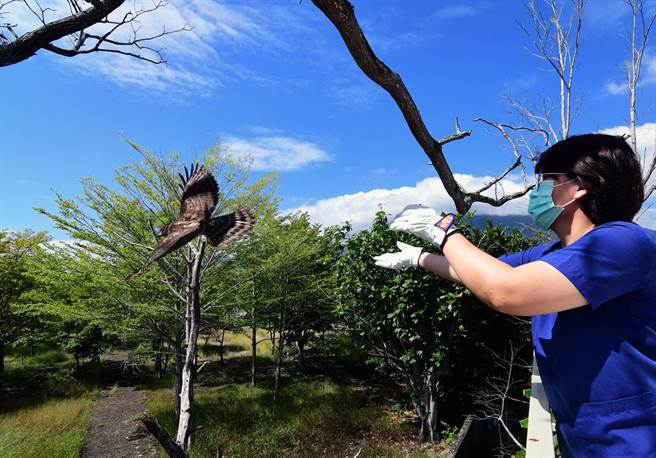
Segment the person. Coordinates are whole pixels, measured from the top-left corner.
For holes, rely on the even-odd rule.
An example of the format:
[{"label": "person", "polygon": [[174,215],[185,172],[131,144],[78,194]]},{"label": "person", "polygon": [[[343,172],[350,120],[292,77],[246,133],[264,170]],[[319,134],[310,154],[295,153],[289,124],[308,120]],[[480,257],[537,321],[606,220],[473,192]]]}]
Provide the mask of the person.
[{"label": "person", "polygon": [[554,231],[559,240],[496,258],[477,248],[457,230],[453,213],[440,218],[435,210],[417,205],[406,207],[391,224],[392,229],[413,234],[440,247],[443,255],[428,253],[420,248],[398,242],[401,251],[374,257],[376,265],[388,268],[421,267],[449,280],[462,283],[487,305],[503,313],[531,317],[533,346],[546,394],[559,428],[559,443],[563,456],[656,456],[656,242],[648,231],[632,221],[643,204],[644,194],[641,169],[635,154],[623,137],[600,134],[587,134],[566,138],[541,153],[535,168],[538,183],[529,196],[529,211],[536,225]]}]

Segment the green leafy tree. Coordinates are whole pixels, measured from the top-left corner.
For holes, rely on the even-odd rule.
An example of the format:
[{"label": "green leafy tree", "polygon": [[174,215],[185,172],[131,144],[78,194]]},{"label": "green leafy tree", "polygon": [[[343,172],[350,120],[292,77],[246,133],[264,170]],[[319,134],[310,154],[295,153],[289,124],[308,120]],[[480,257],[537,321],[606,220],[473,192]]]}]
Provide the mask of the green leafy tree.
[{"label": "green leafy tree", "polygon": [[35,286],[35,279],[29,272],[32,265],[39,262],[39,258],[43,252],[42,244],[48,240],[48,235],[44,232],[33,233],[29,231],[17,233],[0,232],[0,375],[4,370],[4,357],[6,348],[17,340],[28,336],[37,332],[44,316],[44,310],[23,297]]},{"label": "green leafy tree", "polygon": [[284,338],[287,343],[296,347],[299,370],[304,370],[305,352],[308,345],[318,336],[332,329],[335,321],[334,308],[334,299],[332,292],[336,286],[333,265],[334,258],[331,251],[332,233],[319,234],[316,226],[307,226],[308,235],[307,239],[311,247],[310,255],[305,257],[299,267],[302,274],[293,277],[288,305],[288,316]]},{"label": "green leafy tree", "polygon": [[270,286],[266,300],[270,306],[271,315],[277,317],[272,322],[275,331],[279,335],[276,347],[276,366],[274,386],[274,401],[278,397],[285,344],[293,332],[297,334],[303,329],[304,317],[310,317],[309,309],[316,304],[311,301],[316,297],[317,285],[323,246],[319,233],[320,225],[311,224],[307,213],[287,214],[276,219],[276,223],[267,227],[272,232],[268,238],[271,248],[270,255],[266,260],[268,267],[266,274]]},{"label": "green leafy tree", "polygon": [[278,215],[271,213],[260,220],[251,237],[238,248],[235,267],[239,274],[241,288],[237,300],[244,319],[244,325],[249,327],[252,351],[251,383],[255,385],[257,352],[257,328],[269,329],[276,360],[276,380],[274,384],[274,396],[278,393],[280,372],[283,360],[285,342],[301,340],[301,352],[309,339],[312,327],[316,328],[322,324],[311,310],[318,305],[321,272],[326,270],[319,225],[312,225],[307,214]]},{"label": "green leafy tree", "polygon": [[[150,333],[151,337],[167,342],[174,354],[176,409],[179,419],[177,440],[166,442],[182,454],[188,453],[194,428],[191,424],[193,397],[193,382],[196,372],[196,340],[202,321],[201,309],[214,299],[205,296],[202,279],[214,269],[231,276],[231,271],[224,268],[232,255],[230,247],[210,247],[202,236],[163,258],[136,281],[128,284],[124,279],[140,265],[156,244],[160,229],[178,216],[181,196],[177,174],[183,167],[177,155],[162,158],[130,143],[144,157],[142,162],[119,168],[115,175],[116,186],[112,188],[95,182],[92,178],[83,178],[83,195],[75,200],[56,194],[57,212],[37,209],[54,220],[58,228],[68,232],[77,243],[74,250],[90,280],[90,288],[103,293],[104,301],[108,305],[106,319],[116,318],[125,327]],[[249,162],[232,160],[221,147],[209,149],[201,161],[206,169],[212,172],[220,186],[216,215],[238,208],[250,208],[258,215],[276,204],[272,196],[274,176],[269,175],[249,185]]]},{"label": "green leafy tree", "polygon": [[[362,348],[369,356],[369,361],[397,380],[405,387],[421,423],[419,436],[424,441],[438,440],[441,415],[438,408],[445,393],[455,391],[454,386],[460,385],[459,394],[463,392],[462,379],[484,376],[486,363],[484,349],[499,342],[499,334],[503,335],[505,345],[509,337],[525,342],[529,335],[524,322],[520,324],[521,332],[517,332],[517,322],[490,310],[479,301],[462,285],[449,282],[421,269],[394,271],[376,268],[371,259],[373,255],[396,250],[396,241],[400,240],[435,252],[435,248],[409,235],[390,231],[384,211],[376,214],[372,229],[349,235],[348,225],[334,233],[341,246],[336,263],[338,312],[356,335]],[[502,229],[489,226],[484,230],[471,229],[466,222],[462,226],[463,232],[474,243],[492,255],[526,248],[536,243],[517,230],[509,234]]]}]

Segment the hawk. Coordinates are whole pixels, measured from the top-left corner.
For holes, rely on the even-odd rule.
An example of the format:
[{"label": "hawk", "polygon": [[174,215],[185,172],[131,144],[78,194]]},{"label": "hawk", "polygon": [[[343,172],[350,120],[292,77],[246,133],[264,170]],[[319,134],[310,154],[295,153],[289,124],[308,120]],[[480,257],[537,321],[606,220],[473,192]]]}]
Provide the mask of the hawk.
[{"label": "hawk", "polygon": [[180,213],[176,220],[164,227],[161,231],[161,238],[152,253],[141,268],[127,277],[127,282],[132,280],[143,273],[156,260],[181,247],[200,235],[205,235],[211,245],[216,246],[230,244],[251,231],[256,219],[249,210],[243,209],[213,218],[211,216],[218,202],[218,186],[214,177],[204,167],[197,164],[192,164],[190,172],[185,165],[185,177],[180,174],[182,195]]}]

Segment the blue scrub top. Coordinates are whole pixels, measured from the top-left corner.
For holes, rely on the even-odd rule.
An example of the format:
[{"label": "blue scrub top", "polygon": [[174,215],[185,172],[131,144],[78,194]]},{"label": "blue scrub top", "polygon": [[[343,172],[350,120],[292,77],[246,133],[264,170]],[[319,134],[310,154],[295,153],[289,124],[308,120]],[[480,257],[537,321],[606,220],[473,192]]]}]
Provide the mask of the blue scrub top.
[{"label": "blue scrub top", "polygon": [[564,274],[587,300],[589,304],[572,310],[532,317],[533,346],[547,397],[560,429],[559,441],[563,456],[591,457],[605,456],[656,456],[656,243],[648,231],[633,222],[609,222],[597,226],[572,244],[562,249],[560,241],[536,246],[524,251],[503,256],[499,259],[514,267],[534,261],[546,262]]}]

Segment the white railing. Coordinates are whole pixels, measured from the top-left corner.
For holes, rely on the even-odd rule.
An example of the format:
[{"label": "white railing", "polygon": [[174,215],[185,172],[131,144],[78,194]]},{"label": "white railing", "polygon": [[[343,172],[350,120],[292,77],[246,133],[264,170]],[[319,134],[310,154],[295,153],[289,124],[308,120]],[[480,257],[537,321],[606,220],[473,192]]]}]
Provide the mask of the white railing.
[{"label": "white railing", "polygon": [[553,432],[549,405],[537,366],[535,354],[533,356],[533,365],[531,381],[531,393],[529,407],[528,427],[526,447],[526,458],[550,458],[555,457],[553,439]]}]

